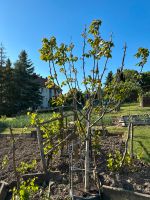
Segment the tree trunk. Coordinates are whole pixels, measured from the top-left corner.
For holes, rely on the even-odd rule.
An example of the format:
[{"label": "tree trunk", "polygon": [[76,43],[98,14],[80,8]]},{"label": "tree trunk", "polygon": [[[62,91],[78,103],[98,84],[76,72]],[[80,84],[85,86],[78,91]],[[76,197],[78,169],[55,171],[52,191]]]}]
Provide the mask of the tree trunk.
[{"label": "tree trunk", "polygon": [[[64,132],[64,125],[63,118],[64,120],[63,113],[63,107],[60,107],[59,111],[61,116],[61,119],[59,120],[60,128],[60,137],[62,141],[65,137]],[[64,152],[64,144],[62,144],[61,147],[61,156],[63,156]]]},{"label": "tree trunk", "polygon": [[87,127],[86,142],[85,157],[85,192],[88,192],[89,190],[89,181],[90,183],[89,177],[90,163],[90,120],[89,122],[90,118],[90,114],[88,114]]},{"label": "tree trunk", "polygon": [[140,98],[140,106],[143,107],[143,95],[141,95]]}]

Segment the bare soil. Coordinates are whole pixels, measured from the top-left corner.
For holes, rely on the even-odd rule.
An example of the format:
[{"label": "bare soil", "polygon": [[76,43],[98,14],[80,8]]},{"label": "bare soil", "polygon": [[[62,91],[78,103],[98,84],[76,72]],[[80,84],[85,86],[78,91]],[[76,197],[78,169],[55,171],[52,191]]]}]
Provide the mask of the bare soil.
[{"label": "bare soil", "polygon": [[[38,145],[36,140],[32,138],[16,138],[15,146],[16,150],[16,165],[18,166],[22,161],[25,162],[31,163],[33,159],[36,159],[37,161],[37,166],[34,172],[39,172],[41,171],[40,156],[38,148]],[[14,170],[13,170],[12,151],[12,143],[10,138],[9,138],[4,137],[0,138],[0,169],[2,166],[2,162],[5,155],[9,156],[8,157],[8,164],[5,168],[0,170],[0,180],[3,180],[9,183],[15,179]]]},{"label": "bare soil", "polygon": [[[108,153],[113,153],[117,149],[122,152],[124,148],[124,144],[123,140],[121,136],[104,136],[106,137],[101,137],[99,143],[100,143],[99,154],[95,157],[97,157],[98,170],[102,184],[111,186],[118,187],[139,192],[144,193],[150,194],[150,164],[147,164],[139,160],[135,160],[130,167],[124,167],[122,171],[113,172],[109,171],[106,165]],[[40,157],[37,140],[33,138],[16,138],[16,144],[15,142],[16,152],[16,162],[18,166],[21,161],[31,163],[33,159],[37,159],[37,166],[33,172],[42,172]],[[15,179],[13,168],[12,157],[12,143],[10,138],[2,137],[0,139],[0,181],[3,180],[9,183]],[[60,184],[55,183],[51,188],[52,199],[67,199],[69,195],[69,182],[68,184],[69,176],[69,160],[67,156],[61,159],[59,157],[55,158],[52,166],[53,170],[59,170],[62,174],[66,174],[66,179]],[[5,155],[7,155],[9,160],[8,165],[2,170],[2,162]],[[43,191],[34,198],[36,199],[40,199],[39,195],[43,195]]]}]

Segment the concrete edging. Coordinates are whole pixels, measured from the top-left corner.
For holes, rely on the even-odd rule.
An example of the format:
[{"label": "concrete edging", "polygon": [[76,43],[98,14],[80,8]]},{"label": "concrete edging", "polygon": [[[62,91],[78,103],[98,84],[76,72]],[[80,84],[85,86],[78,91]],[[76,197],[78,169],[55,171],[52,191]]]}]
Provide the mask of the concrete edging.
[{"label": "concrete edging", "polygon": [[[150,196],[149,194],[145,194],[132,191],[121,189],[123,188],[117,188],[109,186],[103,185],[103,196],[104,200],[150,200]],[[44,181],[46,182],[50,180],[50,179],[55,181],[58,182],[62,182],[63,176],[57,171],[55,172],[51,172],[47,174],[41,173],[37,173],[25,174],[22,178],[25,180],[29,178],[37,177],[37,179],[36,183],[39,184],[43,183]],[[3,181],[1,181],[0,184],[0,200],[5,200],[10,188],[11,189],[16,185],[16,181],[13,181],[13,182],[9,184]]]},{"label": "concrete edging", "polygon": [[117,188],[109,186],[103,185],[103,189],[104,199],[107,200],[150,200],[150,195],[136,192],[122,189],[123,188]]}]

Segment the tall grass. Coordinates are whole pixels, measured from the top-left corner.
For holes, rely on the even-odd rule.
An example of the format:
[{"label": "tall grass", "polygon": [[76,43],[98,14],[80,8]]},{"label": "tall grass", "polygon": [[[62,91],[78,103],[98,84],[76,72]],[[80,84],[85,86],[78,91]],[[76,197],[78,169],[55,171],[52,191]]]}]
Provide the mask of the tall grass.
[{"label": "tall grass", "polygon": [[[9,128],[9,127],[16,128],[21,128],[28,127],[32,126],[30,124],[30,116],[26,115],[19,115],[21,116],[11,117],[13,118],[8,118],[4,116],[1,116],[0,121],[0,129]],[[41,118],[45,121],[49,120],[52,114],[53,113],[40,113],[38,114],[40,118]],[[68,114],[71,112],[69,111],[64,112]]]},{"label": "tall grass", "polygon": [[14,118],[9,118],[1,117],[0,122],[0,128],[6,128],[10,127],[15,128],[22,128],[30,125],[30,121],[29,117],[25,115],[20,115],[22,116],[12,117]]},{"label": "tall grass", "polygon": [[[113,124],[113,118],[110,116],[104,116],[102,120],[99,120],[96,124],[96,126],[101,126],[103,124],[105,126],[112,126]],[[97,117],[93,115],[92,118],[92,122],[94,122],[97,118]]]}]

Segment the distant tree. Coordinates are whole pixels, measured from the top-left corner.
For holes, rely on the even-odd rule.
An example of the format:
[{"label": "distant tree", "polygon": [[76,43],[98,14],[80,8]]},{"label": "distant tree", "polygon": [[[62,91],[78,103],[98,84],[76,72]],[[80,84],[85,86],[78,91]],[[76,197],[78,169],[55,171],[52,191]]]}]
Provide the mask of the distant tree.
[{"label": "distant tree", "polygon": [[14,76],[14,72],[12,68],[11,67],[11,63],[10,59],[7,59],[6,61],[6,65],[3,69],[3,78],[4,82],[3,87],[3,101],[4,111],[5,115],[9,116],[13,114],[14,112],[15,114],[15,107],[14,105],[16,100],[15,99],[15,87]]},{"label": "distant tree", "polygon": [[126,81],[128,81],[137,82],[138,76],[138,71],[131,69],[126,69],[122,71],[124,72],[123,73]]},{"label": "distant tree", "polygon": [[6,64],[5,67],[9,69],[10,69],[12,64],[9,58],[6,60]]},{"label": "distant tree", "polygon": [[109,85],[112,81],[113,79],[113,73],[114,72],[110,71],[107,76],[106,79],[105,86]]},{"label": "distant tree", "polygon": [[[142,72],[141,71],[140,76],[138,71],[130,69],[126,69],[122,71],[122,75],[119,70],[114,76],[116,77],[116,81],[118,82],[122,81],[122,86],[125,87],[125,85],[129,85],[131,88],[126,96],[125,100],[123,101],[128,102],[136,102],[138,100],[139,96],[140,95],[150,91],[150,72]],[[124,85],[123,83],[124,81]]]},{"label": "distant tree", "polygon": [[0,67],[4,67],[6,62],[6,55],[4,46],[3,46],[1,42],[0,49]]},{"label": "distant tree", "polygon": [[34,70],[33,64],[32,63],[30,59],[29,61],[26,51],[22,50],[17,61],[14,65],[15,68],[14,69],[15,87],[17,88],[16,97],[16,103],[15,105],[17,110],[19,111],[24,110],[30,107],[34,108],[41,104],[41,100],[42,98],[39,90],[40,86],[37,81],[33,74]]},{"label": "distant tree", "polygon": [[117,69],[116,78],[117,83],[118,82],[122,81],[125,82],[125,77],[123,71],[122,71],[119,69]]},{"label": "distant tree", "polygon": [[[147,88],[143,86],[145,86],[144,83],[145,82],[144,79],[146,80],[148,80],[144,78],[144,75],[142,78],[143,68],[146,63],[147,63],[147,59],[148,59],[150,53],[148,49],[144,48],[141,48],[141,46],[138,50],[138,51],[135,55],[136,58],[140,59],[140,63],[139,61],[136,65],[137,67],[138,65],[141,69],[139,73],[139,77],[140,93],[139,92],[140,100],[140,106],[144,107],[143,106],[143,97],[146,89]],[[146,77],[148,77],[147,75]]]},{"label": "distant tree", "polygon": [[126,82],[130,82],[133,87],[132,88],[130,92],[125,100],[125,102],[136,102],[138,100],[139,92],[138,79],[138,75],[139,77],[138,71],[129,69],[125,69],[124,71],[123,69],[123,72],[125,79]]},{"label": "distant tree", "polygon": [[143,92],[143,93],[148,92],[150,92],[150,71],[146,72],[141,73],[141,78],[139,83],[141,88]]},{"label": "distant tree", "polygon": [[66,105],[73,105],[74,101],[74,94],[76,94],[77,107],[80,108],[84,106],[85,102],[85,98],[83,93],[81,92],[83,91],[80,91],[75,88],[71,89],[70,89],[66,95],[65,104]]},{"label": "distant tree", "polygon": [[5,64],[6,60],[6,54],[4,50],[6,49],[4,47],[1,42],[0,49],[0,115],[3,115],[4,113],[4,104],[3,106],[4,100],[4,76],[3,78]]},{"label": "distant tree", "polygon": [[36,109],[40,104],[41,106],[42,98],[43,98],[39,89],[40,89],[41,85],[38,81],[37,76],[33,73],[31,76],[30,82],[31,86],[30,91],[31,91],[30,98],[31,107],[34,109]]},{"label": "distant tree", "polygon": [[3,69],[4,68],[0,67],[0,115],[3,115],[3,83],[4,85],[3,76]]}]

